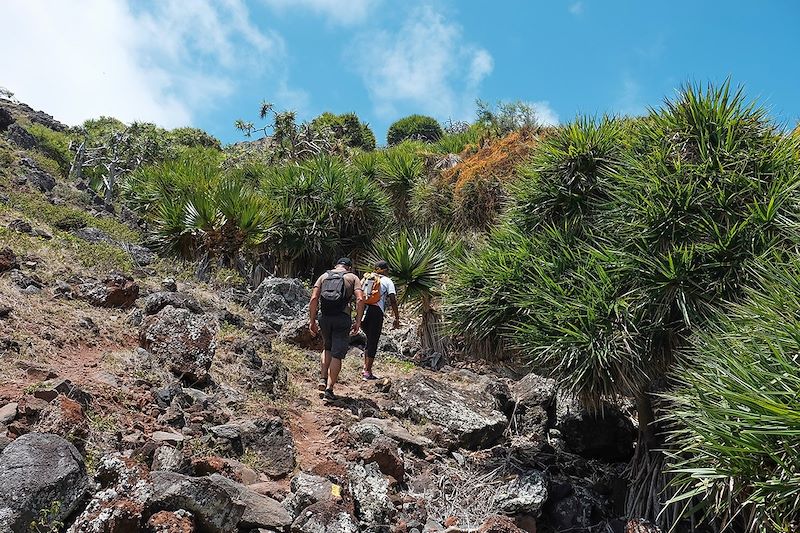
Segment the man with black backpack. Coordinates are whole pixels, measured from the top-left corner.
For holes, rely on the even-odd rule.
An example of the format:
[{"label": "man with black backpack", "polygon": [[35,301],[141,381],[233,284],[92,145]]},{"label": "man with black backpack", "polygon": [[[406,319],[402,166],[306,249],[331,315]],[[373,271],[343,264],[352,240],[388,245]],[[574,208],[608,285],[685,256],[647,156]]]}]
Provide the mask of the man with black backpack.
[{"label": "man with black backpack", "polygon": [[[338,379],[343,360],[348,350],[350,336],[357,334],[361,326],[364,309],[364,296],[360,280],[352,271],[353,267],[352,262],[349,258],[343,257],[338,260],[333,270],[327,271],[319,277],[313,287],[309,309],[310,319],[309,327],[312,334],[323,333],[324,347],[321,357],[321,372],[319,386],[320,391],[324,391],[324,399],[335,400],[334,387]],[[350,303],[354,296],[356,301],[356,316],[353,324]],[[321,313],[317,321],[318,309]]]}]

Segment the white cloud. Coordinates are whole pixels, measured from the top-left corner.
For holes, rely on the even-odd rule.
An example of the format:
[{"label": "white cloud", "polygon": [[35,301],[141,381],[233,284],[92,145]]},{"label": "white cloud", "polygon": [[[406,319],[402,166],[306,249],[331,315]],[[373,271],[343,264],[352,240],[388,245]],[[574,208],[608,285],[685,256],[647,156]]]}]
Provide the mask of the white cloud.
[{"label": "white cloud", "polygon": [[379,4],[381,0],[261,0],[268,6],[274,10],[281,12],[297,8],[309,10],[321,16],[326,17],[333,22],[342,25],[350,25],[360,23],[367,19],[372,10]]},{"label": "white cloud", "polygon": [[411,11],[399,30],[366,33],[357,38],[350,50],[350,61],[361,76],[376,109],[376,113],[385,118],[390,118],[397,114],[397,106],[402,104],[412,106],[422,112],[435,115],[441,119],[463,119],[471,116],[480,83],[493,70],[493,60],[488,51],[465,42],[460,26],[429,6],[425,6]]},{"label": "white cloud", "polygon": [[173,0],[150,3],[151,11],[143,11],[143,5],[122,0],[88,0],[80,4],[39,0],[8,0],[3,4],[4,30],[0,35],[0,49],[15,52],[0,54],[0,83],[13,91],[20,100],[54,115],[58,119],[73,125],[101,115],[112,115],[124,121],[146,120],[168,127],[191,124],[194,111],[232,93],[235,87],[235,76],[243,69],[265,67],[264,57],[281,58],[284,47],[278,36],[261,31],[250,22],[247,10],[241,0],[225,0],[220,4],[205,0],[193,1],[188,9],[186,3]]},{"label": "white cloud", "polygon": [[569,7],[569,12],[575,16],[579,16],[583,14],[584,10],[585,7],[583,2],[581,1],[580,1],[572,3]]},{"label": "white cloud", "polygon": [[548,101],[538,101],[529,103],[529,105],[535,110],[537,121],[541,124],[547,126],[559,125],[559,118],[557,113],[553,110]]},{"label": "white cloud", "polygon": [[642,102],[641,93],[641,88],[640,83],[627,74],[623,76],[622,85],[619,96],[615,104],[615,111],[623,115],[632,116],[636,116],[644,114],[648,107]]}]

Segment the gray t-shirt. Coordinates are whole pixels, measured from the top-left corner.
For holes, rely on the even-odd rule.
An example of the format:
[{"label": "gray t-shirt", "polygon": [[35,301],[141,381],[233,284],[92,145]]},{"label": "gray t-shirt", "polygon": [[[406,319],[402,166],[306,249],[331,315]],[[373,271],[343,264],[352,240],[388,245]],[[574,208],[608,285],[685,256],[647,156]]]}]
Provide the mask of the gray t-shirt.
[{"label": "gray t-shirt", "polygon": [[[356,290],[362,290],[361,282],[358,276],[351,272],[347,272],[343,277],[345,286],[345,296],[349,303],[351,302],[354,294]],[[320,288],[323,281],[327,278],[328,272],[325,272],[317,279],[313,287],[316,288]],[[347,307],[344,309],[347,314],[352,314],[352,304],[348,303]]]}]

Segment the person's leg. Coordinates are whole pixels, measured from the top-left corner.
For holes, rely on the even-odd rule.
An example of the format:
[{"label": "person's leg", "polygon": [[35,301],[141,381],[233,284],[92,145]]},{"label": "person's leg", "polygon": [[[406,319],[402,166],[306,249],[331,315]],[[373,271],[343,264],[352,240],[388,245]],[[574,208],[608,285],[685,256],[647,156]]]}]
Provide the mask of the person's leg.
[{"label": "person's leg", "polygon": [[328,377],[331,360],[332,334],[331,322],[325,317],[320,317],[320,332],[323,338],[323,350],[321,353],[321,368],[318,388],[323,391],[327,388]]},{"label": "person's leg", "polygon": [[367,339],[365,350],[364,367],[364,377],[372,376],[372,369],[377,350],[382,328],[383,314],[378,306],[371,306],[368,314],[369,322],[365,325],[364,329]]},{"label": "person's leg", "polygon": [[351,326],[351,320],[349,315],[343,314],[335,319],[331,325],[331,345],[328,372],[327,390],[332,394],[340,373],[343,360],[347,352],[349,345],[349,333]]},{"label": "person's leg", "polygon": [[327,387],[327,384],[331,360],[330,350],[324,349],[321,353],[321,370],[318,389],[323,390]]}]

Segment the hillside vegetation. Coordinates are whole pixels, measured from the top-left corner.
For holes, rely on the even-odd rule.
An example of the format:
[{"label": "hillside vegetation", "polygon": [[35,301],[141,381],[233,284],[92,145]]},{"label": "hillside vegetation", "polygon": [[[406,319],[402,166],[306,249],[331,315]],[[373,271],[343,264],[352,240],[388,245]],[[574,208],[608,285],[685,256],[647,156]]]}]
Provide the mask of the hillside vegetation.
[{"label": "hillside vegetation", "polygon": [[261,126],[239,119],[236,126],[251,139],[228,146],[195,128],[166,129],[102,117],[71,129],[8,100],[0,101],[0,265],[5,253],[51,265],[23,283],[36,288],[73,276],[108,274],[179,279],[210,295],[251,293],[273,278],[298,278],[308,283],[342,256],[352,257],[363,273],[378,258],[388,260],[406,316],[412,316],[420,344],[414,362],[448,361],[517,366],[552,378],[558,390],[601,418],[607,408],[632,403],[638,435],[625,478],[624,516],[677,531],[796,532],[800,526],[800,283],[800,135],[780,130],[764,109],[729,84],[688,87],[642,117],[579,117],[567,124],[544,128],[525,104],[479,105],[475,122],[443,125],[418,114],[398,120],[389,130],[388,147],[377,149],[373,132],[354,114],[324,113],[307,124],[265,102],[260,109]]}]

